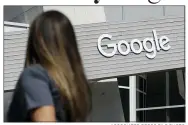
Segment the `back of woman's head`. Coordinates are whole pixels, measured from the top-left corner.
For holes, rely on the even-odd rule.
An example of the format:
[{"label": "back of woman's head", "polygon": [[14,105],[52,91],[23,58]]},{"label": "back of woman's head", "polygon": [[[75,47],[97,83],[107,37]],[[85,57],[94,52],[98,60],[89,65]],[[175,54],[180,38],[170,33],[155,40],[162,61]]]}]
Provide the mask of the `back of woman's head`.
[{"label": "back of woman's head", "polygon": [[35,19],[31,25],[28,40],[28,45],[26,54],[25,67],[35,64],[39,64],[43,66],[43,67],[47,69],[50,76],[55,82],[59,88],[61,93],[62,97],[67,99],[69,103],[69,109],[70,107],[72,121],[84,121],[87,116],[89,112],[91,107],[90,93],[87,81],[84,72],[76,41],[76,38],[73,27],[71,23],[67,17],[61,13],[56,11],[49,11],[41,14]]}]

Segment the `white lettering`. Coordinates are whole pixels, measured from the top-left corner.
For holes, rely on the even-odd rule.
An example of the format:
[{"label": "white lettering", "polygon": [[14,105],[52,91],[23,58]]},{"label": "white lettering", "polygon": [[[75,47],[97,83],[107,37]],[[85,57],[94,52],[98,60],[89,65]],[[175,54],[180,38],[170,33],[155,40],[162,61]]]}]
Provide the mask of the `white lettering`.
[{"label": "white lettering", "polygon": [[116,44],[108,44],[107,47],[110,48],[114,48],[113,52],[111,53],[106,53],[106,52],[102,50],[101,43],[102,40],[106,38],[110,40],[111,40],[112,36],[107,34],[104,34],[100,36],[98,40],[98,49],[101,53],[103,55],[107,57],[113,57],[115,54],[117,50],[117,48]]},{"label": "white lettering", "polygon": [[158,39],[156,31],[157,30],[153,30],[153,35],[155,42],[157,50],[158,51],[160,51],[160,48]]},{"label": "white lettering", "polygon": [[[130,50],[130,45],[125,41],[123,40],[119,42],[118,45],[118,49],[119,53],[123,54],[121,55],[125,55],[129,54]],[[126,47],[126,51],[125,52],[121,49],[121,45],[124,44]]]},{"label": "white lettering", "polygon": [[[135,39],[131,41],[131,49],[134,53],[138,54],[142,52],[143,48],[142,43],[137,39]],[[137,51],[134,47],[134,43],[137,43],[139,45],[139,49]]]},{"label": "white lettering", "polygon": [[172,47],[169,45],[168,44],[165,48],[164,44],[165,45],[169,42],[169,38],[165,36],[162,36],[160,39],[160,47],[164,50],[166,51],[170,49]]},{"label": "white lettering", "polygon": [[[145,55],[149,58],[155,58],[156,54],[156,51],[155,44],[152,38],[145,38],[143,41],[143,46],[146,51],[147,52],[149,52]],[[151,44],[151,48],[148,48],[147,46],[147,42],[150,42]],[[152,53],[153,51],[153,54],[152,55],[148,53]]]},{"label": "white lettering", "polygon": [[[168,37],[164,36],[161,36],[158,40],[158,38],[157,34],[155,30],[153,30],[153,37],[155,38],[145,38],[142,43],[141,41],[137,39],[133,39],[130,43],[130,46],[129,43],[127,41],[123,40],[119,41],[117,45],[116,44],[116,43],[107,44],[108,49],[109,48],[113,48],[113,51],[111,53],[107,53],[102,49],[101,44],[101,43],[103,39],[107,39],[111,40],[112,38],[112,36],[108,34],[104,34],[99,37],[98,40],[98,49],[101,54],[106,57],[112,57],[116,54],[117,50],[121,55],[128,55],[131,51],[136,54],[140,54],[143,50],[143,48],[146,52],[146,57],[152,59],[156,57],[157,51],[160,51],[161,49],[166,51],[170,49],[172,47],[169,45],[167,45],[169,42],[170,41]],[[123,51],[121,47],[121,45],[124,45],[126,47],[126,51]],[[148,48],[147,43],[150,43],[151,45],[151,47],[149,47]],[[137,50],[134,45],[135,44],[139,45],[138,46]]]}]

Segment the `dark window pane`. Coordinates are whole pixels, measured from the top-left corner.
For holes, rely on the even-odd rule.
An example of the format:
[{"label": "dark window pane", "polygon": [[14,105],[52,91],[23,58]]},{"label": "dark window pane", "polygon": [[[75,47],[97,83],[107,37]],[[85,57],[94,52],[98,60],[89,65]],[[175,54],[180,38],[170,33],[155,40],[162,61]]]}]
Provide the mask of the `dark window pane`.
[{"label": "dark window pane", "polygon": [[146,120],[146,111],[137,111],[137,122],[145,122]]},{"label": "dark window pane", "polygon": [[165,78],[165,72],[158,72],[154,73],[148,73],[147,76],[147,85],[146,92],[147,90],[146,101],[146,107],[152,107],[165,106],[166,104],[166,86],[165,81],[166,83]]},{"label": "dark window pane", "polygon": [[138,102],[137,107],[138,108],[145,108],[146,104],[146,95],[145,95],[142,93],[137,91],[137,98],[136,96],[137,100],[137,104]]},{"label": "dark window pane", "polygon": [[162,109],[158,110],[154,110],[140,111],[137,112],[137,118],[138,120],[136,121],[141,122],[166,122],[166,109]]},{"label": "dark window pane", "polygon": [[162,109],[155,110],[139,111],[137,113],[137,121],[140,122],[185,122],[185,109],[184,107],[182,108],[178,108]]},{"label": "dark window pane", "polygon": [[180,105],[185,104],[185,101],[180,94],[178,83],[177,78],[176,70],[172,70],[174,71],[170,71],[169,74],[170,77],[169,82],[170,83],[169,86],[169,95],[170,105]]},{"label": "dark window pane", "polygon": [[138,76],[138,79],[137,83],[138,81],[137,88],[139,91],[137,91],[137,108],[145,108],[146,106],[146,85],[147,87],[146,83],[146,79],[142,78],[143,77]]},{"label": "dark window pane", "polygon": [[168,109],[170,118],[170,122],[185,122],[185,107],[181,108],[178,108]]},{"label": "dark window pane", "polygon": [[[124,118],[126,122],[127,122],[131,121],[129,119],[129,90],[127,89],[122,89],[120,88],[119,90],[121,98],[122,108],[123,106]],[[125,86],[129,87],[129,77],[127,76],[128,77],[123,77],[117,78],[118,82],[118,85],[121,86]]]}]

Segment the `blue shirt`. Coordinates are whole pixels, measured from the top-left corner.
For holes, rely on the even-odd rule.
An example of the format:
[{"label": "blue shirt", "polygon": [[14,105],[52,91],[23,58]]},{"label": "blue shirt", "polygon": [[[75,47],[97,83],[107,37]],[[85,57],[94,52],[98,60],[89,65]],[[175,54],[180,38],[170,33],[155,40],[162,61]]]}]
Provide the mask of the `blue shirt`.
[{"label": "blue shirt", "polygon": [[38,65],[34,65],[24,69],[20,76],[16,86],[16,88],[13,95],[12,101],[9,108],[7,117],[9,122],[30,122],[31,120],[31,111],[37,108],[48,105],[53,105],[55,108],[57,121],[65,122],[70,121],[69,112],[67,108],[64,108],[66,104],[67,101],[63,101],[61,98],[59,90],[55,85],[55,84],[52,79],[51,80],[47,72],[42,66]]}]

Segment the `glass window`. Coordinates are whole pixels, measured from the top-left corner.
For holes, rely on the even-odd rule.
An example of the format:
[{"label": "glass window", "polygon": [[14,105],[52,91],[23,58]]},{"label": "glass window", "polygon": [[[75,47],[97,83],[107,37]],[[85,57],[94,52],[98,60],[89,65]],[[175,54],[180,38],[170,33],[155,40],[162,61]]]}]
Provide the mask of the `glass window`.
[{"label": "glass window", "polygon": [[[126,122],[129,122],[129,117],[130,119],[129,114],[129,89],[125,89],[119,88],[119,91],[121,99],[122,106],[124,115],[124,118]],[[125,76],[127,77],[121,77],[117,78],[118,82],[118,86],[130,87],[129,86],[129,76]]]},{"label": "glass window", "polygon": [[[184,89],[185,85],[184,78],[184,69],[179,69],[180,73],[178,74],[177,75],[177,70],[173,70],[165,71],[161,72],[149,73],[144,77],[137,75],[137,93],[136,98],[137,102],[137,122],[185,122],[185,101],[183,97],[181,96],[180,91],[182,91],[182,87]],[[120,92],[123,109],[126,122],[128,122],[130,116],[129,111],[130,107],[129,102],[129,76],[125,76],[127,77],[122,77],[118,78],[118,82],[119,86],[123,86],[128,88],[126,89],[119,89]],[[179,82],[181,82],[181,90],[178,82],[178,76],[180,78]],[[178,116],[176,114],[182,114]]]},{"label": "glass window", "polygon": [[[185,87],[184,80],[181,81],[181,80],[178,82],[178,77],[180,77],[180,79],[183,77],[179,75],[183,75],[183,71],[182,74],[177,75],[177,74],[176,70],[171,70],[173,71],[169,71],[169,84],[170,82],[169,87],[169,101],[170,105],[183,105],[185,104],[185,100],[184,99],[181,95],[183,91],[184,89],[185,91]],[[179,70],[181,74],[181,72],[183,70]],[[185,94],[184,92],[183,94]]]},{"label": "glass window", "polygon": [[[142,91],[146,92],[146,95],[142,94],[137,94],[137,103],[140,105],[136,107],[138,109],[137,113],[137,121],[142,122],[185,122],[185,106],[184,108],[185,101],[183,97],[181,95],[181,91],[185,92],[182,90],[185,89],[184,77],[184,73],[183,69],[180,69],[178,75],[177,70],[173,70],[164,72],[148,73],[147,76],[147,80],[145,80],[141,78],[139,78],[137,86]],[[142,84],[146,82],[148,83],[146,84]],[[148,105],[145,105],[145,101],[146,103]],[[177,116],[176,114],[181,114]],[[178,82],[178,78],[180,78],[179,80]]]},{"label": "glass window", "polygon": [[168,122],[185,122],[185,107],[181,107],[183,108],[174,108],[168,109],[169,113],[170,121]]},{"label": "glass window", "polygon": [[178,108],[172,108],[166,109],[168,108],[164,109],[166,108],[160,109],[152,109],[144,111],[137,111],[137,122],[185,122],[185,107],[179,107],[181,108],[176,107]]},{"label": "glass window", "polygon": [[147,108],[150,107],[154,107],[165,106],[166,104],[166,86],[165,82],[166,84],[165,72],[157,72],[155,73],[148,73],[147,76],[147,91],[146,89],[147,93],[146,98],[147,98],[146,102],[146,106]]}]

